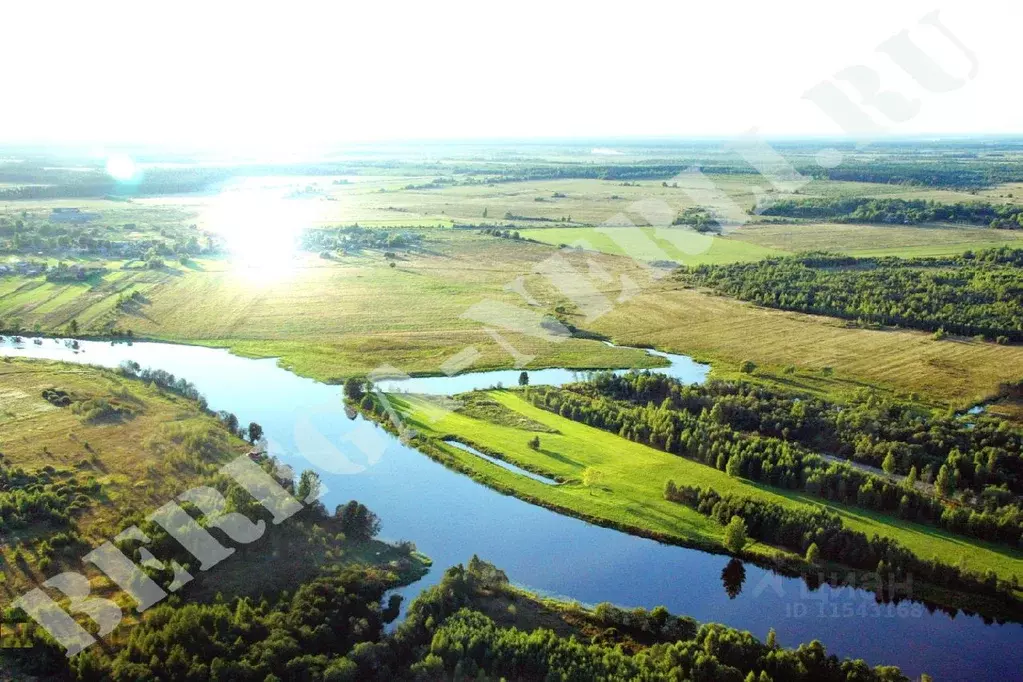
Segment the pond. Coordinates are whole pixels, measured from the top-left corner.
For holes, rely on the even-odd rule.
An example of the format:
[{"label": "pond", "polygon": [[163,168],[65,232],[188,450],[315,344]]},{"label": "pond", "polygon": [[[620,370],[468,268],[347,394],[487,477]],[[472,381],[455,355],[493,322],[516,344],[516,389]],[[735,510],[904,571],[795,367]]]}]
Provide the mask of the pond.
[{"label": "pond", "polygon": [[[743,587],[735,597],[734,579],[722,576],[730,557],[658,543],[583,522],[496,492],[438,464],[359,416],[349,420],[343,409],[340,387],[322,384],[281,369],[273,359],[244,359],[221,349],[156,343],[118,344],[82,341],[78,352],[50,338],[37,345],[27,338],[19,345],[6,338],[0,344],[0,354],[44,358],[114,367],[129,359],[194,381],[214,409],[233,411],[243,422],[256,421],[264,427],[272,452],[298,470],[314,468],[329,490],[324,500],[328,509],[356,498],[381,516],[384,540],[410,539],[435,562],[427,577],[401,590],[408,600],[425,587],[438,582],[444,569],[476,554],[504,569],[515,583],[541,593],[591,604],[603,601],[648,608],[662,604],[675,613],[745,629],[762,639],[773,626],[782,645],[792,646],[818,638],[832,654],[861,658],[872,664],[899,665],[908,676],[927,672],[942,680],[1018,680],[1023,666],[1023,625],[989,625],[976,616],[930,612],[917,602],[876,608],[872,592],[850,588],[809,590],[801,579],[786,578],[747,563]],[[448,391],[464,392],[467,379],[455,379]],[[491,385],[492,376],[475,376],[471,381]],[[531,383],[539,383],[540,372],[530,372]]]}]

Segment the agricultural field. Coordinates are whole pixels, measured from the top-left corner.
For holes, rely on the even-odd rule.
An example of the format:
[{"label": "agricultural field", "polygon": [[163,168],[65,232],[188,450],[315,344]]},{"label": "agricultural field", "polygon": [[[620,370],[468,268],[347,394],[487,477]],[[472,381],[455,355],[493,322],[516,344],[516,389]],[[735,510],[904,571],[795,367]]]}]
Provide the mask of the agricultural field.
[{"label": "agricultural field", "polygon": [[[610,348],[593,340],[553,338],[537,326],[537,319],[564,304],[563,297],[532,270],[556,254],[548,246],[447,230],[428,233],[422,246],[390,261],[377,251],[330,259],[299,252],[267,268],[239,266],[226,259],[189,261],[188,266],[170,265],[157,270],[113,271],[91,284],[53,284],[38,278],[26,282],[0,278],[0,315],[11,327],[60,333],[76,318],[82,333],[101,334],[132,329],[134,336],[224,346],[248,356],[280,357],[282,364],[302,374],[325,380],[366,373],[386,364],[409,373],[439,373],[445,360],[469,347],[477,350],[475,369],[511,365],[514,357],[469,314],[478,303],[516,307],[530,324],[510,330],[496,328],[520,354],[536,356],[530,366],[609,367],[656,363],[640,351]],[[646,277],[644,267],[630,260],[596,256],[608,273]],[[593,257],[588,254],[565,254],[557,263],[584,271]],[[510,289],[521,277],[535,306]],[[142,297],[117,308],[118,296],[128,297],[137,289]]]},{"label": "agricultural field", "polygon": [[[929,526],[919,525],[800,493],[767,487],[731,477],[723,471],[654,449],[535,407],[513,391],[489,391],[485,395],[517,415],[543,425],[543,431],[463,415],[450,400],[416,396],[392,395],[388,398],[403,416],[406,426],[416,430],[464,469],[495,486],[582,517],[602,520],[616,526],[701,546],[721,546],[724,528],[706,516],[664,500],[663,491],[666,480],[685,481],[687,485],[708,486],[722,494],[733,492],[791,507],[821,505],[838,514],[849,529],[896,539],[922,558],[938,557],[955,564],[960,559],[977,572],[990,569],[1009,580],[1013,575],[1023,577],[1023,554],[1007,548],[954,536]],[[525,468],[565,482],[554,487],[506,470],[442,441],[451,437]],[[757,545],[754,549],[768,557],[781,550]],[[534,436],[540,438],[537,450],[527,445]]]},{"label": "agricultural field", "polygon": [[729,239],[780,252],[795,253],[803,251],[831,251],[856,256],[895,256],[900,257],[953,255],[969,250],[977,250],[1004,245],[1017,248],[1023,245],[1023,231],[997,230],[971,226],[889,226],[823,223],[773,225],[775,224],[748,224],[730,234]]},{"label": "agricultural field", "polygon": [[[1023,347],[960,339],[935,340],[925,332],[889,329],[881,330],[860,328],[844,320],[762,308],[726,297],[667,283],[655,284],[586,327],[623,344],[646,343],[665,350],[688,354],[712,364],[717,375],[726,376],[747,359],[758,365],[758,372],[786,384],[797,382],[827,392],[843,393],[872,385],[907,395],[915,395],[964,408],[993,395],[1001,382],[1017,380],[1023,361]],[[784,373],[791,365],[794,374]]]}]

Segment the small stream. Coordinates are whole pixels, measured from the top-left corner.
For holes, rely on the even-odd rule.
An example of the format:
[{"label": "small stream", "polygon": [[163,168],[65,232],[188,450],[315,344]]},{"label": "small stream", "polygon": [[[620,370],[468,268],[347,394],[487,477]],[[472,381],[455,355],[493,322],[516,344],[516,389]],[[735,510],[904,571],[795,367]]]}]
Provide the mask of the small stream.
[{"label": "small stream", "polygon": [[[329,509],[355,498],[381,516],[384,540],[411,540],[434,561],[434,568],[420,581],[399,591],[409,600],[425,587],[437,583],[448,566],[466,562],[474,553],[500,567],[518,584],[544,594],[595,604],[605,600],[628,607],[665,605],[670,611],[751,631],[762,639],[773,626],[782,645],[793,646],[819,638],[833,655],[863,658],[871,664],[899,665],[908,676],[929,672],[938,680],[1020,680],[1023,669],[1023,625],[986,623],[977,616],[931,612],[919,603],[903,602],[899,607],[875,604],[873,593],[851,588],[810,590],[801,579],[787,578],[748,563],[742,592],[730,599],[724,588],[722,572],[730,557],[660,543],[597,526],[498,493],[429,459],[362,417],[348,418],[343,409],[340,387],[319,383],[282,370],[273,359],[245,359],[222,349],[146,342],[132,345],[85,341],[76,352],[61,341],[24,339],[20,345],[5,337],[0,343],[0,355],[42,358],[115,367],[127,359],[194,381],[213,409],[233,411],[243,422],[256,421],[264,427],[272,452],[297,470],[315,468],[329,491],[323,500]],[[408,379],[394,390],[452,394],[476,388],[517,384],[518,370]],[[663,354],[672,364],[659,370],[687,381],[704,381],[708,368],[683,356]],[[567,370],[530,371],[530,384],[571,382],[577,375]]]}]

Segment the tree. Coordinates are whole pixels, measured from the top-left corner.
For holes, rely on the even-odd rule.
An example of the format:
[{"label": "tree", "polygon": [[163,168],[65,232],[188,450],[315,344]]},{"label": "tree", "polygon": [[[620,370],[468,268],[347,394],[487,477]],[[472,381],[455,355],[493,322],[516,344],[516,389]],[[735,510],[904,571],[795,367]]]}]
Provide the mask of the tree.
[{"label": "tree", "polygon": [[528,386],[529,382],[529,377],[527,371],[522,371],[519,376],[518,383],[521,386]]},{"label": "tree", "polygon": [[335,511],[335,516],[340,522],[341,528],[347,538],[360,542],[368,541],[377,535],[380,530],[380,519],[364,505],[352,499],[347,504],[338,506]]},{"label": "tree", "polygon": [[68,325],[68,331],[69,335],[73,336],[77,335],[79,331],[79,327],[78,323],[76,319],[72,319]]},{"label": "tree", "polygon": [[743,373],[746,374],[753,374],[756,368],[756,364],[750,360],[746,360],[741,363],[739,370]]},{"label": "tree", "polygon": [[589,488],[592,496],[592,489],[599,486],[603,479],[603,473],[592,467],[587,467],[584,471],[582,477],[582,481],[585,487]]},{"label": "tree", "polygon": [[941,497],[948,497],[953,493],[951,477],[949,473],[947,465],[943,464],[940,468],[935,483],[936,490]]},{"label": "tree", "polygon": [[815,565],[819,562],[820,556],[820,550],[817,544],[814,541],[808,548],[806,552],[805,558],[808,563]]},{"label": "tree", "polygon": [[724,544],[727,549],[733,553],[737,553],[741,552],[747,543],[748,538],[747,533],[748,532],[747,525],[744,519],[738,516],[733,516],[725,528],[724,537]]},{"label": "tree", "polygon": [[914,489],[919,477],[917,468],[916,466],[912,466],[907,476],[904,480],[904,485],[910,489]]},{"label": "tree", "polygon": [[350,377],[345,380],[343,389],[345,397],[354,402],[360,402],[364,395],[364,382],[360,379],[356,377]]},{"label": "tree", "polygon": [[531,449],[539,451],[540,447],[540,440],[538,436],[535,436],[527,442],[528,445]]},{"label": "tree", "polygon": [[254,444],[263,436],[263,429],[257,422],[250,422],[247,429],[249,444]]},{"label": "tree", "polygon": [[726,467],[726,471],[729,476],[736,478],[740,477],[740,457],[737,455],[733,455],[728,460]]},{"label": "tree", "polygon": [[896,469],[896,460],[893,453],[889,452],[883,461],[882,468],[886,474],[893,474]]}]

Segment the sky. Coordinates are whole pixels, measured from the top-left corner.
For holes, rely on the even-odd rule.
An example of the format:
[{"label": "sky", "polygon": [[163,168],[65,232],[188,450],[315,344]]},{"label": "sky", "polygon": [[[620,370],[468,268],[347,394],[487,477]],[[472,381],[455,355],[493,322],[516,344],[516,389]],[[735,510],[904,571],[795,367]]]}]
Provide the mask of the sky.
[{"label": "sky", "polygon": [[[9,2],[4,5],[0,63],[4,64],[0,105],[0,142],[148,143],[276,149],[340,142],[434,138],[657,136],[733,136],[755,128],[763,136],[836,136],[858,131],[806,93],[836,92],[887,135],[1023,133],[1018,44],[1023,2],[968,1],[746,2],[557,2],[433,2],[407,3],[284,2],[64,3]],[[945,77],[943,92],[928,87],[877,47],[902,32]],[[860,86],[875,74],[886,96],[863,103],[855,87],[834,75],[853,66]],[[946,33],[920,21],[936,10]]]}]

